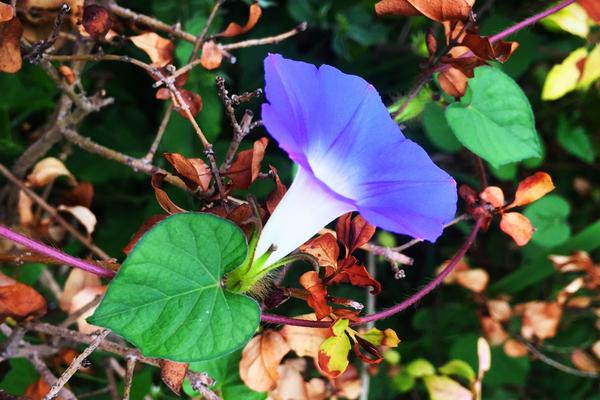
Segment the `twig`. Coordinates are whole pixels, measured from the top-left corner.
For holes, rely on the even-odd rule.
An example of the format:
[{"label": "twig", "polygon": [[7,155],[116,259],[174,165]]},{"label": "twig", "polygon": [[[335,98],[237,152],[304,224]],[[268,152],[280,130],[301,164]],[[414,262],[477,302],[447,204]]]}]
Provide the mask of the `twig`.
[{"label": "twig", "polygon": [[80,367],[82,362],[93,352],[110,332],[108,329],[104,329],[93,338],[89,346],[80,354],[76,357],[62,374],[58,380],[54,383],[44,398],[44,400],[50,400],[56,397],[60,391],[64,386],[77,371]]},{"label": "twig", "polygon": [[[26,357],[30,360],[34,367],[39,373],[44,381],[50,385],[54,385],[58,380],[53,374],[50,370],[40,358],[37,353],[33,353]],[[75,396],[68,388],[62,387],[60,391],[60,397],[66,400],[78,400]]]},{"label": "twig", "polygon": [[4,165],[0,164],[0,173],[5,176],[8,180],[14,184],[41,207],[58,223],[62,226],[93,253],[100,258],[104,260],[108,260],[112,258],[96,245],[87,237],[82,234],[60,215],[58,211],[30,189],[7,169]]},{"label": "twig", "polygon": [[69,315],[65,321],[61,322],[59,326],[63,327],[67,327],[76,322],[78,318],[84,314],[91,309],[95,307],[101,302],[102,296],[97,294],[92,300],[83,306],[78,309],[73,313]]},{"label": "twig", "polygon": [[390,262],[396,265],[400,264],[403,265],[413,265],[414,261],[411,257],[407,256],[395,249],[387,247],[381,246],[372,243],[368,243],[361,248],[372,254],[380,256],[384,258]]},{"label": "twig", "polygon": [[136,363],[136,358],[132,356],[128,357],[127,358],[127,365],[125,377],[125,385],[124,389],[123,400],[129,400],[132,383],[133,376]]},{"label": "twig", "polygon": [[[413,239],[408,242],[400,246],[392,248],[394,251],[401,252],[423,241],[423,239]],[[448,223],[444,225],[444,229],[445,229],[460,222],[469,218],[469,215],[465,213],[466,214],[462,214],[454,219]]]},{"label": "twig", "polygon": [[56,42],[65,15],[70,9],[69,4],[63,3],[56,18],[50,35],[48,39],[38,41],[32,45],[30,51],[23,58],[29,61],[34,64],[38,63],[42,58],[43,54]]},{"label": "twig", "polygon": [[103,157],[127,166],[138,172],[142,172],[151,175],[157,173],[164,174],[165,176],[164,180],[170,184],[188,192],[189,190],[182,180],[163,169],[147,163],[143,161],[121,153],[96,143],[90,139],[79,135],[76,131],[68,129],[64,131],[65,138],[77,146],[91,153],[97,154]]},{"label": "twig", "polygon": [[0,235],[14,242],[22,245],[37,252],[41,253],[54,258],[68,265],[85,270],[98,276],[110,278],[114,276],[114,272],[106,269],[97,265],[72,256],[39,242],[33,240],[27,237],[13,231],[5,226],[0,224]]},{"label": "twig", "polygon": [[158,148],[163,136],[171,116],[173,109],[173,104],[171,101],[168,105],[162,120],[161,121],[160,125],[154,140],[146,155],[141,159],[141,161],[148,164],[151,163]]},{"label": "twig", "polygon": [[262,38],[256,39],[252,39],[235,43],[223,45],[221,47],[224,51],[229,51],[237,49],[270,44],[276,44],[282,41],[294,36],[299,33],[305,31],[307,27],[307,23],[303,22],[292,29],[286,32],[273,36]]},{"label": "twig", "polygon": [[115,372],[111,365],[108,359],[104,364],[104,368],[107,379],[108,387],[110,395],[112,400],[121,400],[118,392],[116,379],[115,376]]},{"label": "twig", "polygon": [[[366,364],[362,365],[361,378],[361,382],[362,388],[360,396],[360,400],[368,400],[369,396],[370,380],[370,375]],[[370,289],[368,287],[366,290],[366,303],[367,313],[371,314],[375,313],[376,309],[376,297],[372,294]],[[367,269],[370,275],[376,280],[376,263],[375,254],[371,252],[367,256]],[[374,322],[368,322],[365,328],[369,330],[374,327]]]},{"label": "twig", "polygon": [[523,339],[519,339],[520,342],[525,345],[530,352],[536,356],[539,360],[548,365],[552,367],[568,374],[580,377],[589,378],[600,378],[600,373],[587,371],[582,371],[563,364],[547,356],[538,349],[532,344],[528,341]]}]

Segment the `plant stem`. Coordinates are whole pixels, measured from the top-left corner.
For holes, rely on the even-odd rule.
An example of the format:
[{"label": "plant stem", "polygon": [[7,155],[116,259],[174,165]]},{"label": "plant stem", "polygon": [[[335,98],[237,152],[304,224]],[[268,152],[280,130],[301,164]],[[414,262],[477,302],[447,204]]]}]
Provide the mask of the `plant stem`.
[{"label": "plant stem", "polygon": [[78,258],[69,255],[56,249],[31,239],[25,236],[15,232],[5,226],[0,224],[0,235],[14,242],[22,245],[30,249],[58,260],[65,264],[81,269],[101,277],[112,278],[115,274],[115,272],[105,269],[95,264],[90,263]]}]

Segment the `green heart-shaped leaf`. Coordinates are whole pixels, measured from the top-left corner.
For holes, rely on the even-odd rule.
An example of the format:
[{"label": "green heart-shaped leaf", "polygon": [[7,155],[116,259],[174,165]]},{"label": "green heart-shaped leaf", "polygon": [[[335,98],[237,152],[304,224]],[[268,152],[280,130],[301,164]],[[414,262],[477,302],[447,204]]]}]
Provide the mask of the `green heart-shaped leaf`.
[{"label": "green heart-shaped leaf", "polygon": [[122,265],[109,287],[103,301],[89,321],[94,324],[109,328],[133,343],[147,356],[165,358],[176,361],[187,362],[211,359],[231,352],[243,346],[253,335],[260,319],[260,310],[257,302],[246,296],[225,291],[222,284],[223,275],[238,267],[245,259],[247,252],[246,240],[240,229],[230,222],[208,214],[188,213],[170,216],[145,234]]}]

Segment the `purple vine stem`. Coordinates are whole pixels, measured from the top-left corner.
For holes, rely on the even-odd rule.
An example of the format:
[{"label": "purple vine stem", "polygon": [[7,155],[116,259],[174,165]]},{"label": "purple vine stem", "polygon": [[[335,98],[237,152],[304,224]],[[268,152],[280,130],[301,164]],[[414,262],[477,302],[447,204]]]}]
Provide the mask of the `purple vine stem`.
[{"label": "purple vine stem", "polygon": [[557,5],[537,14],[530,17],[504,30],[493,36],[489,37],[490,42],[494,43],[505,38],[522,29],[537,22],[538,21],[552,14],[553,14],[577,1],[575,0],[565,0]]},{"label": "purple vine stem", "polygon": [[0,224],[0,235],[14,242],[24,246],[36,252],[53,258],[66,264],[86,271],[101,277],[112,278],[115,274],[115,272],[101,267],[95,264],[90,263],[83,260],[69,255],[56,249],[31,239],[25,236],[15,232],[5,226]]},{"label": "purple vine stem", "polygon": [[[450,261],[445,269],[424,287],[420,290],[402,302],[385,310],[365,316],[358,321],[351,325],[361,325],[390,317],[403,311],[416,303],[436,288],[454,269],[459,262],[464,256],[473,243],[482,225],[482,220],[477,219],[473,227],[466,240],[459,250]],[[261,319],[262,322],[318,328],[326,328],[331,326],[331,322],[305,320],[270,314],[262,314]]]}]

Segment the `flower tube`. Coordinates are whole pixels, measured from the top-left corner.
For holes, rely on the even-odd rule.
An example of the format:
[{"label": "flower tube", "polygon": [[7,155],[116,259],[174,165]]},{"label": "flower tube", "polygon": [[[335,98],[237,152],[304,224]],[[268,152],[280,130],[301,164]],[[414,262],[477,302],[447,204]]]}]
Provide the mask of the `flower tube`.
[{"label": "flower tube", "polygon": [[253,260],[261,259],[260,266],[268,267],[292,252],[334,219],[349,211],[358,211],[369,223],[390,231],[434,242],[441,233],[444,225],[454,217],[457,197],[455,181],[445,172],[436,166],[421,147],[404,137],[398,126],[394,123],[375,88],[360,77],[345,74],[330,65],[315,66],[307,63],[285,59],[281,55],[271,54],[264,60],[267,103],[262,105],[262,121],[268,132],[299,166],[299,171],[289,189],[265,225],[260,235]]}]

